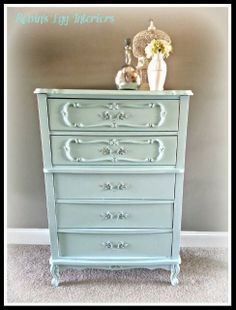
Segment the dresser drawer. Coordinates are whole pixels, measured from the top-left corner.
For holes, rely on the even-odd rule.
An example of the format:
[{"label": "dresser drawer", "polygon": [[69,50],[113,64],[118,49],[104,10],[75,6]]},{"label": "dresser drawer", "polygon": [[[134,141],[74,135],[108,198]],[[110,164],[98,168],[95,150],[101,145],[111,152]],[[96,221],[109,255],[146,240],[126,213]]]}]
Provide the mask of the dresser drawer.
[{"label": "dresser drawer", "polygon": [[78,204],[71,203],[65,204],[58,203],[56,206],[57,228],[61,228],[139,228],[172,228],[173,210],[173,203],[156,203],[152,202],[151,204],[147,202],[138,203],[108,204],[101,203],[87,204],[82,203]]},{"label": "dresser drawer", "polygon": [[139,232],[131,233],[117,233],[113,234],[112,232],[98,233],[94,233],[58,233],[59,249],[59,256],[77,257],[84,258],[84,257],[91,258],[108,258],[106,257],[115,258],[133,258],[137,257],[142,258],[161,257],[159,256],[167,257],[171,256],[172,233],[143,233]]},{"label": "dresser drawer", "polygon": [[54,176],[54,189],[56,198],[61,199],[76,199],[103,198],[101,199],[112,198],[121,199],[125,198],[132,199],[136,198],[147,199],[164,199],[173,200],[174,198],[175,174],[124,174],[120,173],[110,174],[103,173],[91,174],[78,174],[56,173]]},{"label": "dresser drawer", "polygon": [[165,99],[155,100],[139,100],[135,99],[131,100],[119,100],[113,99],[109,100],[105,99],[58,99],[48,99],[48,105],[50,128],[52,130],[72,130],[85,131],[97,129],[97,130],[120,131],[130,129],[130,130],[165,131],[178,131],[179,104],[179,100],[169,100]]},{"label": "dresser drawer", "polygon": [[123,164],[158,165],[175,165],[176,161],[177,136],[136,136],[130,135],[115,136],[101,135],[97,136],[93,135],[85,136],[51,136],[52,154],[52,161],[54,165],[78,165],[95,164],[114,165]]}]

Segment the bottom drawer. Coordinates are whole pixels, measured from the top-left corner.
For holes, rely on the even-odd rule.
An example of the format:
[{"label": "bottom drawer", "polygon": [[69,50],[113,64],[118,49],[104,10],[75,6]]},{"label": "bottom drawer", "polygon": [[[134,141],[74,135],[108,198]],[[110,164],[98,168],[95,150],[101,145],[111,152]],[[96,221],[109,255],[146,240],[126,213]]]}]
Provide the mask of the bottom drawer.
[{"label": "bottom drawer", "polygon": [[131,233],[119,233],[106,232],[104,233],[58,233],[59,247],[59,255],[64,256],[86,258],[122,258],[120,257],[129,258],[133,258],[137,257],[142,258],[158,257],[162,256],[167,257],[171,257],[172,233],[143,233],[139,232]]}]

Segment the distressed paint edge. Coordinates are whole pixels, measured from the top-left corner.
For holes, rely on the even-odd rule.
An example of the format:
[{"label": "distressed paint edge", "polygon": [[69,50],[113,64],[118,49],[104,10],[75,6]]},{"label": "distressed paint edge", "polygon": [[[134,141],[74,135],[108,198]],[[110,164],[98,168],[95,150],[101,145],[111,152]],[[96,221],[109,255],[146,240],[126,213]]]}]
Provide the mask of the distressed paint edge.
[{"label": "distressed paint edge", "polygon": [[[181,247],[207,247],[211,248],[212,247],[228,247],[229,236],[229,232],[223,232],[201,231],[181,231]],[[39,228],[7,228],[7,244],[22,244],[43,245],[49,245],[49,229]]]}]

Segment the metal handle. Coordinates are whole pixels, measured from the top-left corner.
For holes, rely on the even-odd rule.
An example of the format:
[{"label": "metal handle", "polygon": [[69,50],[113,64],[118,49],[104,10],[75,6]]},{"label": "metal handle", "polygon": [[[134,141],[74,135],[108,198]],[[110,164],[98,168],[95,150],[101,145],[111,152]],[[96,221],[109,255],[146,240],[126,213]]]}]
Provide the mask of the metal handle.
[{"label": "metal handle", "polygon": [[120,147],[120,148],[114,150],[110,147],[108,146],[107,146],[103,147],[103,148],[99,150],[103,155],[123,155],[127,153],[127,151],[124,147]]},{"label": "metal handle", "polygon": [[114,219],[120,220],[127,219],[127,218],[129,215],[129,214],[123,211],[120,211],[120,212],[116,214],[117,213],[113,213],[109,211],[107,211],[99,215],[105,220]]},{"label": "metal handle", "polygon": [[101,186],[103,190],[124,190],[128,188],[127,184],[123,183],[113,184],[108,182],[106,183],[105,183],[101,185],[99,186]]},{"label": "metal handle", "polygon": [[110,111],[105,111],[101,114],[98,115],[104,120],[109,120],[113,117],[112,116],[109,112]]},{"label": "metal handle", "polygon": [[119,241],[116,246],[116,248],[121,249],[126,248],[128,245],[128,243],[124,241]]},{"label": "metal handle", "polygon": [[127,213],[122,211],[120,212],[116,215],[117,220],[118,219],[122,219],[120,220],[126,219],[128,219],[126,218],[130,215]]},{"label": "metal handle", "polygon": [[120,183],[116,185],[116,189],[120,190],[124,190],[127,189],[127,185],[123,183]]},{"label": "metal handle", "polygon": [[128,114],[127,114],[122,111],[119,111],[121,112],[114,114],[109,112],[109,111],[105,111],[102,113],[98,115],[104,120],[124,120],[128,118]]},{"label": "metal handle", "polygon": [[123,147],[121,147],[114,152],[119,155],[123,155],[127,153],[127,150]]},{"label": "metal handle", "polygon": [[109,249],[114,248],[118,249],[122,249],[126,248],[129,244],[127,242],[123,241],[119,241],[116,243],[110,242],[112,241],[105,241],[101,244],[105,247]]},{"label": "metal handle", "polygon": [[104,190],[112,190],[113,188],[112,184],[110,183],[105,183],[101,185],[100,185],[103,189]]},{"label": "metal handle", "polygon": [[106,241],[102,243],[103,246],[107,248],[113,248],[113,243],[110,241]]},{"label": "metal handle", "polygon": [[127,119],[128,118],[128,114],[127,114],[122,111],[119,113],[118,112],[117,118],[121,120]]},{"label": "metal handle", "polygon": [[109,211],[108,211],[104,213],[103,213],[100,215],[103,219],[108,220],[113,218],[113,214]]}]

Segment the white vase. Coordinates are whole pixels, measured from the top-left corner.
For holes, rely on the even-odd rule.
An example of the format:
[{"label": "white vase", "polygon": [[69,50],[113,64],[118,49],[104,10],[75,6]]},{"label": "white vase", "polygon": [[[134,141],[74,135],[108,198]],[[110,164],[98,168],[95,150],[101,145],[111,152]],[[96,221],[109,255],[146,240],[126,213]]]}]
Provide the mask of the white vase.
[{"label": "white vase", "polygon": [[159,52],[153,56],[148,66],[147,72],[148,74],[148,81],[150,90],[162,90],[164,89],[164,85],[166,78],[167,71],[167,67],[163,54]]}]

